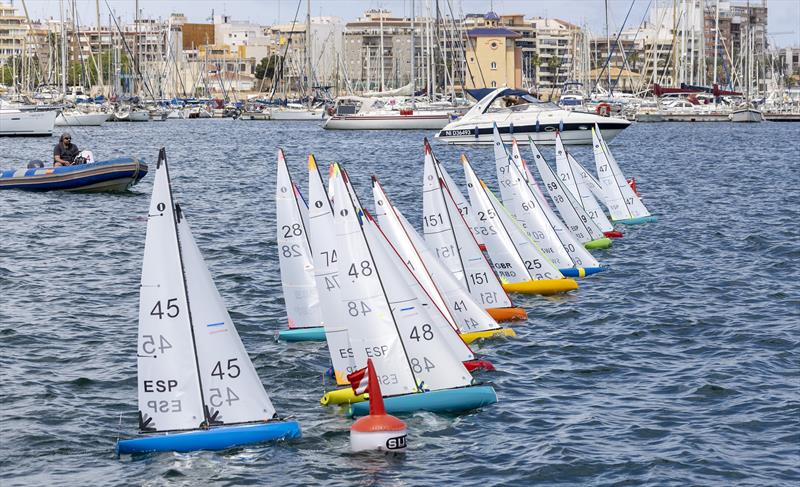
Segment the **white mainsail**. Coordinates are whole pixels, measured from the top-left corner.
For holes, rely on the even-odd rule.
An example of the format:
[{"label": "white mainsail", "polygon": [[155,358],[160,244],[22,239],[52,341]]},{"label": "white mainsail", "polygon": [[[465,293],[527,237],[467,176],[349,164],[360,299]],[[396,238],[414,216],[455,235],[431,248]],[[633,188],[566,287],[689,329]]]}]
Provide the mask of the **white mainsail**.
[{"label": "white mainsail", "polygon": [[388,300],[384,290],[384,284],[380,278],[362,227],[364,216],[356,207],[346,185],[344,172],[335,163],[332,178],[334,220],[336,232],[338,259],[337,265],[340,278],[340,307],[349,320],[347,326],[355,364],[359,368],[366,366],[367,359],[371,358],[378,374],[384,397],[418,392],[418,387],[407,356]]},{"label": "white mainsail", "polygon": [[469,386],[472,382],[472,377],[463,364],[461,359],[456,356],[446,336],[454,333],[441,314],[434,306],[420,286],[409,286],[409,278],[413,280],[413,275],[400,256],[392,247],[389,241],[371,218],[367,216],[363,228],[384,287],[386,296],[392,307],[392,312],[406,352],[410,366],[421,390],[438,390]]},{"label": "white mainsail", "polygon": [[540,251],[497,199],[489,192],[484,183],[477,178],[466,156],[462,155],[464,168],[471,205],[475,211],[475,233],[483,236],[496,273],[503,280],[510,282],[522,282],[537,279],[557,279],[563,277],[560,272]]},{"label": "white mainsail", "polygon": [[179,206],[173,202],[165,154],[162,149],[157,166],[149,214],[140,299],[138,360],[140,428],[144,432],[204,429],[209,426],[271,420],[275,415],[275,410],[239,337],[192,235],[188,223]]},{"label": "white mainsail", "polygon": [[[580,267],[594,267],[599,266],[598,262],[567,228],[551,207],[530,171],[527,165],[521,156],[516,139],[512,139],[512,160],[520,172],[524,177],[525,181],[545,215],[549,223],[551,224],[575,266]],[[544,159],[536,146],[532,144],[531,148],[535,160]]]},{"label": "white mainsail", "polygon": [[545,256],[556,266],[560,268],[570,268],[574,264],[554,228],[550,223],[526,182],[524,177],[506,150],[495,125],[493,133],[493,143],[497,176],[503,204],[524,229],[530,239],[534,241]]},{"label": "white mainsail", "polygon": [[346,375],[356,370],[348,335],[347,326],[349,318],[342,315],[340,289],[340,278],[337,265],[338,259],[336,246],[337,240],[332,206],[325,189],[325,185],[313,155],[308,156],[309,186],[309,224],[308,229],[314,264],[314,272],[322,313],[322,319],[336,380],[340,384],[347,384]]},{"label": "white mainsail", "polygon": [[293,183],[282,150],[279,149],[277,159],[276,209],[277,229],[277,243],[283,292],[288,318],[288,325],[290,329],[322,326],[322,320],[315,281],[311,250],[307,235],[306,218],[302,213],[308,211],[296,187]]},{"label": "white mainsail", "polygon": [[137,362],[138,372],[138,403],[141,431],[162,431],[196,429],[205,421],[202,396],[182,268],[172,194],[166,162],[160,154],[154,177],[153,190],[149,210],[140,290]]},{"label": "white mainsail", "polygon": [[[425,291],[435,302],[440,301],[444,307],[441,311],[455,329],[463,333],[494,330],[500,328],[494,319],[479,305],[474,301],[470,295],[432,253],[425,242],[402,214],[391,202],[377,179],[373,179],[373,192],[376,204],[376,215],[382,230],[413,273]],[[459,337],[455,337],[459,342],[451,343],[451,347],[462,360],[471,360],[475,357]]]},{"label": "white mainsail", "polygon": [[633,191],[602,137],[598,129],[592,128],[595,161],[600,184],[607,197],[607,205],[611,214],[612,220],[622,220],[652,216],[639,198]]},{"label": "white mainsail", "polygon": [[426,149],[423,183],[423,214],[428,217],[423,219],[423,231],[425,240],[432,252],[443,265],[483,308],[494,308],[511,307],[512,303],[482,252],[465,218],[459,211],[457,204],[443,178],[441,178],[429,148]]},{"label": "white mainsail", "polygon": [[[585,243],[604,237],[603,233],[591,219],[575,197],[562,186],[554,172],[542,157],[535,157],[535,164],[542,180],[553,202],[570,230],[580,243]],[[528,139],[530,144],[534,144],[533,140]],[[532,145],[534,152],[539,150]]]},{"label": "white mainsail", "polygon": [[271,420],[275,414],[275,410],[245,349],[191,232],[187,220],[178,212],[178,231],[196,348],[209,424],[230,424]]},{"label": "white mainsail", "polygon": [[556,172],[559,180],[581,205],[587,214],[602,232],[613,231],[613,226],[609,221],[586,182],[587,178],[580,175],[580,166],[574,158],[566,149],[563,145],[560,135],[556,135],[556,144],[555,148],[556,154]]}]

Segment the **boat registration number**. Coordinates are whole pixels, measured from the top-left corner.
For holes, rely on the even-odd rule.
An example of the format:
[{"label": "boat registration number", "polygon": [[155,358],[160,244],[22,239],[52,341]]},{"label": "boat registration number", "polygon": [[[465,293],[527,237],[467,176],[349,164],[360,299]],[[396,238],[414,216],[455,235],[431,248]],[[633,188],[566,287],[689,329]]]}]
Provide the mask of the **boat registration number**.
[{"label": "boat registration number", "polygon": [[460,130],[448,130],[444,132],[445,137],[446,136],[456,136],[471,135],[473,134],[473,130],[467,129],[462,129]]}]

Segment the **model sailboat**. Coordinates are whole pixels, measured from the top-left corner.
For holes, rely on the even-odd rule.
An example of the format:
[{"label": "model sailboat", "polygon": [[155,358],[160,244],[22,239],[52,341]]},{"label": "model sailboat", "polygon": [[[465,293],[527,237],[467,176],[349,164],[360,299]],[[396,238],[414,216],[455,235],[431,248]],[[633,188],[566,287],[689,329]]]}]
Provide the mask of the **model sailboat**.
[{"label": "model sailboat", "polygon": [[313,155],[308,155],[309,188],[309,219],[308,224],[310,245],[313,250],[314,272],[322,313],[325,336],[330,354],[333,372],[337,384],[344,385],[348,384],[346,376],[356,370],[349,342],[347,324],[349,318],[341,312],[340,279],[337,263],[338,259],[333,211],[322,177]]},{"label": "model sailboat", "polygon": [[[377,179],[373,176],[373,193],[375,201],[376,216],[381,227],[399,254],[407,264],[426,292],[432,299],[453,329],[459,332],[464,342],[470,343],[476,339],[497,336],[515,336],[515,332],[509,328],[502,328],[479,304],[474,301],[469,293],[461,287],[449,270],[445,268],[433,254],[421,237],[400,212],[391,202]],[[442,222],[444,217],[432,214],[431,218],[438,218]]]},{"label": "model sailboat", "polygon": [[478,179],[465,155],[461,154],[471,205],[475,212],[476,225],[473,229],[474,233],[483,237],[495,271],[503,284],[503,288],[509,292],[550,295],[577,289],[578,285],[574,280],[565,278],[554,264],[547,258],[519,225],[507,210],[488,189],[483,181]]},{"label": "model sailboat", "polygon": [[171,451],[217,450],[274,440],[301,437],[299,423],[278,420],[273,406],[240,339],[193,237],[185,216],[172,195],[165,151],[160,150],[149,211],[140,291],[138,357],[139,438],[120,440],[117,445],[117,454]]},{"label": "model sailboat", "polygon": [[561,184],[571,193],[578,203],[582,206],[586,213],[606,237],[617,237],[622,235],[614,231],[614,227],[608,219],[593,193],[589,188],[590,177],[563,145],[560,135],[557,135],[555,148],[556,172]]},{"label": "model sailboat", "polygon": [[[582,246],[576,242],[568,241],[569,251],[548,218],[543,207],[539,204],[520,169],[508,153],[495,126],[494,141],[495,163],[500,190],[504,205],[524,230],[527,235],[559,270],[566,277],[583,277],[603,270],[598,261]],[[568,233],[564,236],[573,236]]]},{"label": "model sailboat", "polygon": [[307,233],[308,209],[290,175],[283,152],[279,148],[277,159],[276,209],[277,229],[277,244],[281,275],[281,280],[288,319],[288,330],[279,331],[279,338],[286,341],[324,341],[325,337],[314,274],[313,259]]},{"label": "model sailboat", "polygon": [[446,170],[434,159],[430,146],[425,142],[425,160],[423,180],[423,228],[425,241],[444,267],[454,276],[463,289],[467,290],[475,301],[481,306],[498,322],[527,319],[525,310],[514,306],[481,250],[465,217],[471,208],[466,202],[460,208],[454,195],[458,190],[446,182],[452,180]]},{"label": "model sailboat", "polygon": [[557,176],[546,162],[534,142],[529,140],[530,146],[534,156],[534,163],[547,190],[551,199],[561,215],[568,228],[585,247],[591,249],[607,248],[611,246],[611,240],[605,236],[600,228],[596,225],[573,195],[563,187]]},{"label": "model sailboat", "polygon": [[606,203],[611,214],[612,221],[625,224],[634,224],[657,221],[657,217],[650,214],[650,213],[630,186],[597,128],[592,128],[594,153],[599,181],[607,198]]},{"label": "model sailboat", "polygon": [[[494,390],[487,386],[472,386],[472,377],[463,364],[451,349],[434,320],[441,319],[432,311],[435,305],[421,293],[421,287],[409,286],[402,273],[411,272],[392,247],[370,215],[357,204],[348,186],[345,173],[334,165],[334,216],[337,235],[338,263],[341,276],[341,305],[350,318],[348,325],[350,342],[356,366],[363,367],[371,357],[381,383],[387,412],[398,413],[425,410],[436,412],[454,412],[474,409],[497,401]],[[356,403],[351,406],[351,415],[368,414],[368,404]]]}]

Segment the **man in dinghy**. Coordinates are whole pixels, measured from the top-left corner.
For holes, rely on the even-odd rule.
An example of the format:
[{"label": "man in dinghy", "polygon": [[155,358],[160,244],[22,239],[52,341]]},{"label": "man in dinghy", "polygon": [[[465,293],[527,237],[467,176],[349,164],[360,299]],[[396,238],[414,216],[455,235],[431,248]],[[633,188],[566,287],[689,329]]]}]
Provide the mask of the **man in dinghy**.
[{"label": "man in dinghy", "polygon": [[53,163],[54,167],[67,166],[75,164],[75,159],[79,156],[80,151],[76,145],[71,143],[71,134],[67,133],[63,133],[60,138],[59,141],[54,148]]}]

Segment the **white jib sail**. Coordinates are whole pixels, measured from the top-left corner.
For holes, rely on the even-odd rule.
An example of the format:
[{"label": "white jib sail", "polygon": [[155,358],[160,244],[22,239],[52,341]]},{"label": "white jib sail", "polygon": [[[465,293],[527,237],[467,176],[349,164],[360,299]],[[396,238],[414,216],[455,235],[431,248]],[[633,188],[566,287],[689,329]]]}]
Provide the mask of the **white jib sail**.
[{"label": "white jib sail", "polygon": [[462,159],[471,205],[475,212],[475,221],[476,225],[473,229],[475,234],[483,237],[495,271],[499,278],[505,282],[522,282],[532,280],[533,277],[528,270],[528,264],[532,267],[533,263],[526,263],[515,243],[502,221],[483,186],[475,174],[466,157],[462,154]]},{"label": "white jib sail", "polygon": [[444,335],[448,333],[454,333],[442,316],[430,301],[420,286],[409,286],[408,282],[414,278],[411,272],[372,219],[368,217],[363,227],[395,319],[410,366],[420,390],[438,390],[470,386],[473,378],[463,365],[461,359],[454,354]]},{"label": "white jib sail", "polygon": [[138,373],[138,402],[141,431],[160,431],[197,429],[205,419],[195,352],[183,278],[183,269],[180,257],[174,208],[166,161],[160,158],[155,173],[152,195],[149,210],[140,289],[137,361]]},{"label": "white jib sail", "polygon": [[[580,267],[592,267],[599,266],[598,262],[580,242],[555,213],[546,199],[542,191],[533,177],[528,166],[521,157],[515,139],[512,148],[512,159],[525,177],[528,186],[553,227],[562,243],[569,254],[575,266]],[[532,141],[529,145],[533,154],[534,160],[544,160],[537,146]]]},{"label": "white jib sail", "polygon": [[[376,204],[378,221],[384,233],[419,281],[426,293],[433,299],[437,293],[445,308],[441,310],[455,329],[463,333],[481,331],[486,331],[500,328],[496,322],[470,295],[432,253],[425,242],[402,214],[391,202],[378,181],[374,179],[373,188]],[[457,342],[451,343],[451,347],[458,357],[475,357],[459,337]],[[427,279],[420,279],[420,273]],[[461,360],[471,360],[471,358],[464,358]]]},{"label": "white jib sail", "polygon": [[604,237],[601,230],[596,226],[581,205],[577,201],[574,196],[563,187],[555,174],[543,158],[536,158],[535,163],[541,178],[553,202],[558,209],[568,228],[581,244]]},{"label": "white jib sail", "polygon": [[599,181],[608,197],[608,206],[613,220],[647,217],[651,214],[633,191],[615,160],[598,129],[592,129],[595,160]]},{"label": "white jib sail", "polygon": [[190,309],[205,401],[208,411],[209,424],[229,424],[271,420],[275,414],[275,410],[245,349],[192,234],[186,218],[178,214],[178,228]]},{"label": "white jib sail", "polygon": [[577,164],[572,155],[568,153],[562,142],[560,135],[557,134],[555,150],[556,154],[556,170],[557,176],[563,187],[572,194],[599,229],[604,232],[613,230],[613,225],[611,224],[592,193],[588,188],[584,177],[580,177],[574,169],[573,162]]},{"label": "white jib sail", "polygon": [[355,206],[344,179],[344,174],[336,163],[332,175],[334,195],[333,205],[337,244],[339,281],[341,301],[339,305],[342,314],[348,317],[348,332],[356,368],[364,368],[369,358],[373,360],[384,397],[418,392],[418,388],[385,292],[385,287],[379,274],[362,228],[365,217]]},{"label": "white jib sail", "polygon": [[339,277],[337,264],[336,235],[332,206],[325,190],[325,185],[314,157],[310,154],[308,160],[309,182],[309,224],[308,229],[314,264],[314,271],[321,308],[323,325],[325,329],[327,342],[337,383],[347,385],[346,375],[356,370],[347,330],[348,317],[342,315]]},{"label": "white jib sail", "polygon": [[445,297],[440,289],[439,285],[434,283],[435,279],[420,254],[419,250],[411,238],[399,217],[399,213],[394,208],[377,180],[373,178],[373,191],[380,230],[389,242],[393,252],[397,253],[407,267],[409,272],[402,268],[400,273],[410,288],[421,288],[414,291],[431,317],[436,322],[431,322],[440,328],[443,338],[455,355],[463,361],[475,359],[474,355],[458,334],[459,329]]},{"label": "white jib sail", "polygon": [[473,213],[470,204],[441,162],[434,155],[430,146],[426,139],[425,150],[425,168],[426,174],[429,169],[429,163],[431,170],[432,168],[438,178],[443,179],[445,184],[449,189],[452,197],[460,213],[471,228],[473,225]]},{"label": "white jib sail", "polygon": [[528,237],[535,242],[543,254],[558,268],[568,268],[575,265],[553,227],[550,223],[526,182],[524,177],[512,160],[505,148],[495,125],[493,136],[493,143],[495,158],[495,165],[503,204],[525,231]]},{"label": "white jib sail", "polygon": [[579,181],[582,181],[588,191],[592,193],[596,200],[605,206],[608,198],[604,190],[597,179],[573,157],[569,155],[568,160],[573,173],[577,177]]},{"label": "white jib sail", "polygon": [[423,214],[432,217],[423,220],[423,229],[425,240],[432,253],[455,278],[483,308],[511,307],[512,303],[482,252],[467,222],[461,214],[444,180],[438,177],[433,162],[427,153],[423,181]]},{"label": "white jib sail", "polygon": [[289,329],[323,326],[314,276],[311,250],[307,236],[307,231],[302,213],[307,209],[291,179],[282,150],[279,149],[277,160],[276,209],[277,229],[277,244],[283,292],[287,312]]}]

